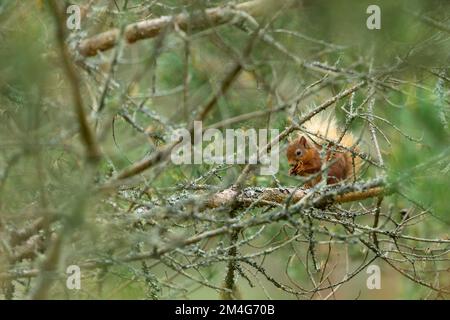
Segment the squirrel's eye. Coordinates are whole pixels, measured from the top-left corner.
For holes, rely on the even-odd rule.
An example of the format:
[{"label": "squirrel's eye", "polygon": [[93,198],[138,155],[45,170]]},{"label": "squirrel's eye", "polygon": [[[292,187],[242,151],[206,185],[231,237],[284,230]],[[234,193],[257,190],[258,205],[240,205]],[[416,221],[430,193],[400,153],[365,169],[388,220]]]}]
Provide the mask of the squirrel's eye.
[{"label": "squirrel's eye", "polygon": [[303,155],[302,154],[302,150],[301,149],[297,149],[296,151],[296,155],[299,156]]}]

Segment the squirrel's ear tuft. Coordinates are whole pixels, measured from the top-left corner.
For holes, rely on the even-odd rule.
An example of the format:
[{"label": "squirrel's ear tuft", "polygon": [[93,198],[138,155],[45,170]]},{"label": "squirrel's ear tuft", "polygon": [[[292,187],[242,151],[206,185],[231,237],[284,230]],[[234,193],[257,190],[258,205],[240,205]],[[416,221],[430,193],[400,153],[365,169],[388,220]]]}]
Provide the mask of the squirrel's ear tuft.
[{"label": "squirrel's ear tuft", "polygon": [[305,137],[303,136],[302,135],[299,139],[299,144],[306,148],[308,148],[308,143]]}]

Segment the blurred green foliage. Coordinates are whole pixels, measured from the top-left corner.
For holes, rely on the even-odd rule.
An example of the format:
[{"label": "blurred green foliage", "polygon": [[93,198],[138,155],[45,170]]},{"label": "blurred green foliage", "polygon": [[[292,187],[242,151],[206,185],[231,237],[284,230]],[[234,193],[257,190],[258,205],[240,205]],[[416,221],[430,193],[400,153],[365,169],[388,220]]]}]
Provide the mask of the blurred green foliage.
[{"label": "blurred green foliage", "polygon": [[[19,226],[30,219],[31,210],[55,211],[69,221],[78,240],[67,245],[64,255],[73,259],[105,256],[119,245],[121,254],[136,250],[136,243],[152,244],[146,233],[129,236],[116,221],[114,216],[118,211],[127,213],[131,205],[124,195],[113,203],[103,195],[92,192],[89,182],[94,175],[96,182],[105,182],[113,175],[155,150],[156,145],[118,116],[119,111],[128,113],[144,130],[148,129],[168,139],[168,134],[148,114],[135,112],[137,107],[123,102],[124,89],[108,92],[105,111],[99,116],[95,110],[104,79],[99,75],[89,75],[79,68],[83,98],[105,156],[96,173],[86,168],[69,86],[55,41],[53,18],[46,7],[40,8],[35,1],[1,1],[0,9],[0,218],[11,226]],[[291,53],[309,62],[315,61],[365,74],[373,71],[387,86],[379,89],[375,105],[375,115],[389,121],[375,121],[389,180],[400,194],[385,199],[382,210],[392,210],[394,221],[400,221],[399,212],[415,203],[418,212],[430,209],[435,219],[427,219],[413,230],[417,237],[441,238],[447,234],[450,217],[448,201],[450,160],[449,97],[449,34],[421,21],[414,13],[422,14],[448,25],[449,1],[425,0],[379,1],[317,0],[305,2],[304,6],[282,12],[273,20],[258,19],[262,24],[270,22],[271,35]],[[155,47],[156,40],[147,40],[125,47],[113,77],[122,89],[129,86],[127,94],[138,101],[146,97],[145,107],[159,114],[175,127],[189,123],[198,108],[220,84],[229,68],[250,39],[249,34],[238,28],[227,25],[208,31],[192,34],[189,43],[173,32],[164,39],[160,48]],[[299,65],[269,44],[259,41],[251,55],[251,66],[243,72],[205,120],[205,126],[249,112],[278,106],[321,77]],[[105,276],[103,293],[96,292],[101,269],[76,298],[154,298],[162,292],[153,278],[167,272],[164,266],[157,267],[143,277],[128,266],[121,266]],[[94,5],[100,9],[82,21],[82,30],[76,35],[80,38],[147,17],[155,17],[224,4],[228,1],[173,1],[162,1],[144,12],[125,10],[109,15],[99,8],[115,10],[110,1],[99,1]],[[166,167],[161,173],[144,175],[143,183],[148,186],[149,202],[158,202],[161,190],[194,180],[212,168],[208,164]],[[287,281],[286,274],[300,283],[308,283],[309,277],[306,267],[311,264],[293,257],[293,247],[305,254],[308,248],[302,243],[295,243],[268,257],[267,270]],[[395,273],[394,280],[380,294],[364,291],[362,298],[422,298],[427,290]],[[301,102],[299,112],[318,104],[357,81],[357,76],[336,77],[335,81]],[[281,130],[289,124],[287,114],[282,112],[234,124],[233,128],[264,128],[270,126]],[[346,252],[351,258],[350,265],[355,268],[365,255],[361,250],[341,245],[332,259],[337,269],[344,271]],[[232,166],[203,181],[218,188],[229,186],[240,174],[243,166]],[[267,227],[259,245],[292,237],[292,230],[283,230],[285,224],[273,224]],[[382,30],[366,29],[366,8],[370,3],[382,7]],[[202,268],[202,276],[221,284],[225,262]],[[369,154],[376,159],[365,122],[358,118],[352,125],[352,132],[361,132]],[[283,153],[277,178],[281,185],[298,185],[298,180],[288,176],[288,166]],[[217,293],[210,288],[197,289],[190,283],[179,281],[192,291],[187,298],[210,298]],[[363,274],[357,276],[355,285],[345,284],[339,293],[341,298],[356,298],[355,288],[364,284]],[[245,298],[266,298],[265,293],[252,287],[241,277],[239,281]],[[107,70],[113,51],[86,60],[100,70]],[[249,179],[248,185],[277,186],[273,177],[259,176]],[[340,108],[348,106],[348,101],[339,101],[334,108],[339,124],[345,124],[345,114]],[[151,1],[130,1],[127,8],[150,5]],[[355,105],[361,104],[366,97],[366,91],[355,94]],[[156,63],[146,68],[155,49],[160,50]],[[71,294],[55,290],[53,298],[75,297]],[[275,298],[288,298],[271,286],[270,295]],[[379,171],[370,168],[364,178],[374,177]],[[189,79],[186,100],[182,89],[185,79]],[[130,83],[138,73],[144,73],[138,83]],[[263,89],[264,85],[276,90],[277,96]],[[337,225],[329,228],[337,232],[345,231]],[[183,233],[186,229],[174,227],[172,231]],[[157,93],[169,93],[152,97],[153,89]],[[84,5],[89,1],[72,1]],[[98,221],[114,225],[105,227]],[[326,248],[320,254],[326,256]]]}]

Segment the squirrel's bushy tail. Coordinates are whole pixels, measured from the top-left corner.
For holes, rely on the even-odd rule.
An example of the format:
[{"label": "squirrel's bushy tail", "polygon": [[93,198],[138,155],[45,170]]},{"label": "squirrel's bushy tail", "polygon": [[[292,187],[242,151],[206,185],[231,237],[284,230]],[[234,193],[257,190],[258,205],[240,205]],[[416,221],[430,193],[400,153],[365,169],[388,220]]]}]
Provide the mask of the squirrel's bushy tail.
[{"label": "squirrel's bushy tail", "polygon": [[355,176],[360,171],[362,164],[362,159],[354,153],[360,153],[360,148],[358,144],[358,140],[352,133],[348,131],[342,136],[343,132],[339,127],[336,121],[336,117],[333,113],[327,112],[329,113],[321,113],[312,117],[309,121],[305,122],[303,126],[307,131],[306,136],[314,145],[322,145],[331,142],[335,143],[344,153],[346,157],[347,172],[353,172]]}]

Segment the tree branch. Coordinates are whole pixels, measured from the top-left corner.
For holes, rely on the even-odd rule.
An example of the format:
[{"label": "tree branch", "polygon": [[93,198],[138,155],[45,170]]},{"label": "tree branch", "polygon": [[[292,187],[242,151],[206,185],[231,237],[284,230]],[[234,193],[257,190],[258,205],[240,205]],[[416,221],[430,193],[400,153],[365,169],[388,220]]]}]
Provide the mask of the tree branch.
[{"label": "tree branch", "polygon": [[80,81],[76,71],[72,63],[68,49],[65,43],[65,31],[64,18],[55,0],[49,1],[49,3],[56,22],[56,38],[61,53],[61,57],[66,74],[68,78],[71,89],[72,96],[75,104],[75,110],[80,127],[80,133],[87,150],[88,159],[95,162],[99,160],[100,156],[100,150],[96,140],[95,135],[90,127],[86,113],[84,109],[83,100],[80,88]]},{"label": "tree branch", "polygon": [[[260,16],[267,12],[272,12],[271,8],[275,6],[278,1],[270,0],[254,0],[238,4],[234,8],[230,7],[223,7],[209,8],[202,12],[196,12],[191,14],[183,13],[172,16],[164,16],[153,19],[145,20],[130,24],[125,27],[124,38],[130,44],[143,39],[153,38],[159,35],[162,30],[175,24],[178,29],[185,31],[189,29],[190,31],[202,30],[227,23],[236,17],[236,11],[243,11],[252,16]],[[115,46],[119,38],[120,31],[117,27],[81,41],[78,47],[79,53],[84,56],[94,56],[100,51],[105,51]]]},{"label": "tree branch", "polygon": [[[282,188],[266,188],[254,187],[252,188],[246,188],[239,194],[239,190],[232,188],[227,189],[215,194],[208,199],[206,206],[208,208],[215,208],[228,205],[235,201],[241,206],[245,207],[251,205],[262,206],[269,205],[282,204],[291,196],[291,203],[296,203],[304,198],[310,190],[308,189]],[[357,201],[366,199],[376,197],[385,193],[385,189],[382,187],[373,187],[365,189],[346,192],[341,194],[339,193],[331,197],[331,203],[343,203]],[[257,200],[258,204],[254,204]]]}]

